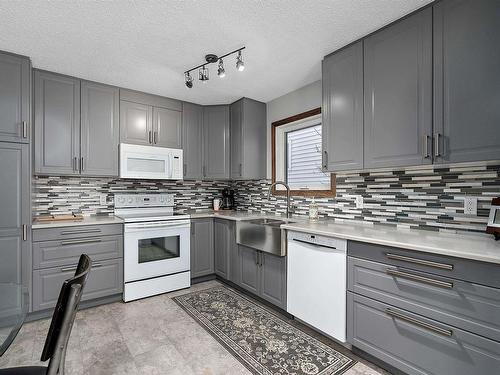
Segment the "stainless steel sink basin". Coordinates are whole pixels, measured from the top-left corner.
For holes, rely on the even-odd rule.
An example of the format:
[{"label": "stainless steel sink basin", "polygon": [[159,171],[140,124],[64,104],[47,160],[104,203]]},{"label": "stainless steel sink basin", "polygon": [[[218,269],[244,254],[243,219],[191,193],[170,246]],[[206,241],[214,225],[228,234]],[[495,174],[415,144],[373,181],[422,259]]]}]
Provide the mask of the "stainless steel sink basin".
[{"label": "stainless steel sink basin", "polygon": [[236,224],[236,240],[238,244],[280,256],[286,256],[286,244],[285,231],[280,229],[280,225],[287,223],[293,223],[293,221],[276,219],[262,218],[253,219],[238,221]]}]

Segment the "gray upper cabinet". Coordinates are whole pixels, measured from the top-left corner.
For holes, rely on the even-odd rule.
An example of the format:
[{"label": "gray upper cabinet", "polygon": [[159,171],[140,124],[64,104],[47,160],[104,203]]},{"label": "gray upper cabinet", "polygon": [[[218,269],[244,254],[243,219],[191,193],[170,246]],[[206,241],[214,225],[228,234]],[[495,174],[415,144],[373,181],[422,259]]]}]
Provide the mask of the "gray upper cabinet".
[{"label": "gray upper cabinet", "polygon": [[29,259],[30,250],[29,239],[30,235],[29,224],[31,220],[30,203],[30,182],[29,155],[29,144],[0,142],[0,169],[1,173],[0,184],[0,271],[0,283],[22,283],[26,286],[29,279]]},{"label": "gray upper cabinet", "polygon": [[81,86],[81,173],[85,175],[102,176],[118,176],[118,154],[119,132],[119,90],[117,88],[95,83],[82,81]]},{"label": "gray upper cabinet", "polygon": [[500,159],[500,110],[499,99],[500,77],[500,29],[499,25],[500,15],[500,2],[495,0],[445,0],[434,4],[434,120],[436,149],[434,150],[437,162],[461,162]]},{"label": "gray upper cabinet", "polygon": [[231,141],[230,148],[231,161],[230,174],[231,178],[236,179],[257,179],[266,178],[267,135],[266,114],[266,104],[247,98],[243,98],[230,105],[230,137]]},{"label": "gray upper cabinet", "polygon": [[432,108],[432,8],[427,8],[366,38],[364,42],[364,168],[419,165],[431,163]]},{"label": "gray upper cabinet", "polygon": [[80,150],[80,80],[74,78],[42,71],[35,71],[34,76],[35,144],[35,173],[42,174],[74,175],[79,174]]},{"label": "gray upper cabinet", "polygon": [[29,123],[30,125],[30,110],[29,106],[31,93],[30,92],[30,70],[31,66],[29,58],[4,53],[0,53],[0,141],[4,141],[28,143],[30,138]]},{"label": "gray upper cabinet", "polygon": [[363,45],[360,41],[334,54],[327,56],[322,63],[323,90],[322,119],[323,159],[323,169],[329,171],[338,171],[358,169],[363,169]]},{"label": "gray upper cabinet", "polygon": [[203,130],[204,152],[204,178],[229,179],[230,175],[230,149],[229,106],[225,105],[219,105],[217,106],[206,106],[203,110]]},{"label": "gray upper cabinet", "polygon": [[199,277],[214,274],[214,240],[213,219],[209,218],[204,219],[195,219],[191,220],[191,239],[190,243],[191,249],[190,259],[191,263],[191,278]]},{"label": "gray upper cabinet", "polygon": [[165,108],[155,107],[153,109],[153,142],[155,146],[174,148],[182,148],[182,112]]},{"label": "gray upper cabinet", "polygon": [[182,115],[183,129],[183,142],[182,142],[184,154],[184,179],[203,179],[203,119],[203,107],[199,105],[188,103],[183,103],[183,111]]},{"label": "gray upper cabinet", "polygon": [[144,145],[151,145],[153,136],[152,129],[153,108],[148,105],[121,100],[120,103],[120,142],[124,143]]}]

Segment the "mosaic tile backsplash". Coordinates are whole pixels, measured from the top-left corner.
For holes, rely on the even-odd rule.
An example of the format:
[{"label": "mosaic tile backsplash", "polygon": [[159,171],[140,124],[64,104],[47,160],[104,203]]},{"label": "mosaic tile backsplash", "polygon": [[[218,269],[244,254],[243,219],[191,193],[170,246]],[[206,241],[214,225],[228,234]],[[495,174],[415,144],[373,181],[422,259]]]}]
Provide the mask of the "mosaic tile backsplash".
[{"label": "mosaic tile backsplash", "polygon": [[[337,174],[337,197],[316,199],[320,207],[320,216],[340,221],[361,221],[379,224],[397,225],[398,227],[434,230],[461,230],[477,232],[485,232],[491,199],[500,195],[500,165],[458,165],[449,167],[431,166],[424,168],[412,168],[384,171]],[[99,214],[114,213],[113,194],[120,192],[166,192],[175,194],[176,210],[192,209],[201,210],[211,208],[213,198],[219,196],[222,189],[226,187],[234,188],[237,209],[268,213],[285,213],[286,199],[279,197],[266,198],[270,180],[234,181],[143,181],[102,178],[54,177],[35,177],[33,189],[33,215],[68,213]],[[463,200],[466,195],[478,197],[478,216],[464,215]],[[308,215],[308,208],[311,198],[292,197],[296,215]],[[356,209],[355,198],[358,194],[364,196],[364,209]]]}]

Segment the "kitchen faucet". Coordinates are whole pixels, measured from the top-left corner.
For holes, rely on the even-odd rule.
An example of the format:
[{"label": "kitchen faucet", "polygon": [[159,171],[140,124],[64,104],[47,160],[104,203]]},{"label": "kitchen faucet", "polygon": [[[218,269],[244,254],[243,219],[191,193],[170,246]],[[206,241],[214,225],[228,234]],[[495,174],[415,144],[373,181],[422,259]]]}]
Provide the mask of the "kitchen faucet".
[{"label": "kitchen faucet", "polygon": [[285,187],[287,191],[287,201],[286,216],[287,218],[291,217],[292,211],[290,207],[290,187],[285,182],[281,181],[276,181],[271,184],[268,191],[268,199],[269,201],[271,196],[272,190],[272,188],[277,185],[281,185]]}]

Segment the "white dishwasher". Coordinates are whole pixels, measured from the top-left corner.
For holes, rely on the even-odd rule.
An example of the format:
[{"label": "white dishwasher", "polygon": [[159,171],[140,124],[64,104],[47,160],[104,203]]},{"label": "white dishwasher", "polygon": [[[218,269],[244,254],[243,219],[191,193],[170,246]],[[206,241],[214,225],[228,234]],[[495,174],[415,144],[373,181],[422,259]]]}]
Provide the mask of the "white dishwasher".
[{"label": "white dishwasher", "polygon": [[288,231],[287,238],[288,249],[287,254],[287,311],[300,320],[341,342],[346,342],[346,265],[347,259],[346,252],[347,244],[346,240],[291,231]]}]

